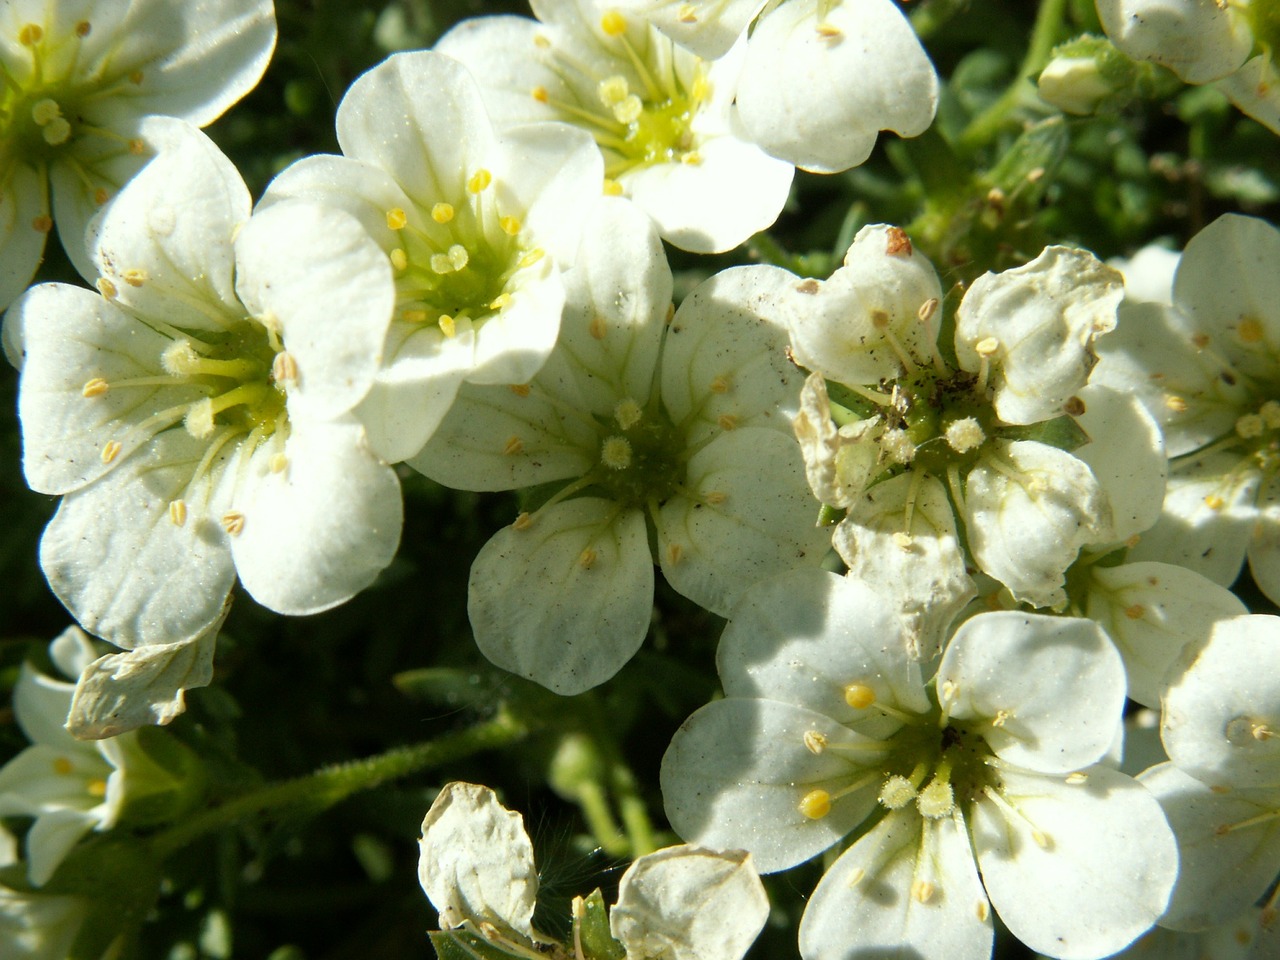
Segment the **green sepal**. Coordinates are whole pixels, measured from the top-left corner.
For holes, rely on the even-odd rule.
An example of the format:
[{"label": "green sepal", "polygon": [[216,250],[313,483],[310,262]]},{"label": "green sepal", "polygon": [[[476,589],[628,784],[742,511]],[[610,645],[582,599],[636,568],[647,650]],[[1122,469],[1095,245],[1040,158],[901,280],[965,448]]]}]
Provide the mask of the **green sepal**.
[{"label": "green sepal", "polygon": [[203,804],[209,779],[203,762],[196,752],[166,731],[156,727],[142,727],[134,731],[132,743],[126,747],[126,796],[120,823],[125,826],[152,826],[174,822]]},{"label": "green sepal", "polygon": [[601,890],[597,887],[583,902],[583,908],[578,920],[578,930],[584,956],[590,960],[624,960],[626,954],[625,947],[612,936],[609,923],[608,912]]},{"label": "green sepal", "polygon": [[68,960],[98,960],[115,945],[132,937],[154,906],[159,894],[162,876],[159,862],[144,843],[137,839],[104,838],[79,845],[60,866],[52,879],[42,889],[43,893],[82,896],[88,904],[88,913],[72,946]]},{"label": "green sepal", "polygon": [[429,937],[439,960],[509,960],[513,958],[524,960],[539,954],[533,947],[497,938],[490,940],[464,926],[451,930],[429,932]]},{"label": "green sepal", "polygon": [[1090,442],[1091,438],[1072,416],[1064,415],[1050,420],[1027,425],[1006,426],[1001,429],[999,434],[1002,439],[1036,441],[1067,452],[1076,450]]},{"label": "green sepal", "polygon": [[1065,156],[1069,143],[1066,124],[1061,116],[1054,116],[1032,125],[1019,136],[988,175],[990,185],[1005,192],[1007,202],[1015,196],[1025,210],[1033,209],[1040,201],[1046,189],[1053,179],[1051,175]]}]

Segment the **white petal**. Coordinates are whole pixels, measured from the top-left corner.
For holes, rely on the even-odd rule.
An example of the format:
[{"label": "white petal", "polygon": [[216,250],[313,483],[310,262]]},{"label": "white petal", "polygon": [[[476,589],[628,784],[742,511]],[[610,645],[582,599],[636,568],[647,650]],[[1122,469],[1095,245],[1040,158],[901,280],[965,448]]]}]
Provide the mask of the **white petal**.
[{"label": "white petal", "polygon": [[[24,445],[24,468],[29,486],[38,491],[57,494],[77,490],[123,464],[157,433],[182,418],[185,405],[205,396],[198,389],[178,384],[126,385],[131,378],[165,377],[160,354],[173,342],[90,291],[64,284],[41,284],[22,296],[9,311],[10,321],[23,325],[25,354],[19,399]],[[98,377],[108,382],[106,393],[85,397],[84,387]],[[103,452],[111,441],[120,444],[118,451],[104,463]],[[112,391],[109,383],[122,384]]]},{"label": "white petal", "polygon": [[[51,587],[85,629],[125,649],[148,644],[177,642],[202,632],[219,616],[235,576],[226,536],[217,522],[226,508],[222,494],[210,490],[211,472],[197,479],[193,474],[207,446],[180,429],[163,432],[123,464],[93,484],[65,497],[41,539],[40,562]],[[191,506],[190,514],[180,526],[171,519],[171,502],[181,499]],[[216,462],[210,470],[215,477],[220,468]]]},{"label": "white petal", "polygon": [[1264,53],[1251,58],[1237,71],[1218,81],[1215,85],[1243,112],[1265,126],[1274,133],[1280,133],[1280,99],[1277,95],[1277,90],[1280,86],[1280,74],[1270,54]]},{"label": "white petal", "polygon": [[880,129],[891,129],[905,136],[916,136],[931,124],[937,104],[938,82],[934,69],[909,23],[892,0],[841,0],[831,3],[803,0],[778,6],[759,19],[751,36],[737,92],[738,115],[748,136],[772,154],[813,172],[837,172],[862,163],[870,153]]},{"label": "white petal", "polygon": [[1160,428],[1136,397],[1091,382],[1076,394],[1086,410],[1075,419],[1090,437],[1089,443],[1071,452],[1075,457],[1087,465],[1101,486],[1111,507],[1113,524],[1110,535],[1116,540],[1125,540],[1150,528],[1159,519],[1169,465]]},{"label": "white petal", "polygon": [[71,684],[46,676],[24,662],[13,690],[12,705],[19,726],[31,743],[46,745],[65,750],[79,750],[83,748],[64,729],[74,688]]},{"label": "white petal", "polygon": [[795,281],[792,293],[784,308],[796,362],[841,383],[867,385],[898,376],[904,365],[885,334],[891,334],[914,359],[931,358],[937,332],[921,321],[918,313],[928,301],[941,299],[942,291],[935,271],[923,254],[915,250],[900,230],[886,225],[869,225],[859,231],[844,258],[844,264],[825,282],[815,280]]},{"label": "white petal", "polygon": [[533,937],[531,924],[538,884],[533,849],[519,813],[503,808],[490,788],[474,784],[453,781],[442,790],[423,820],[418,872],[422,888],[439,913],[440,928],[449,930],[467,921],[492,924],[502,931],[515,931],[526,937]]},{"label": "white petal", "polygon": [[[7,307],[29,284],[41,262],[48,232],[37,229],[33,222],[47,213],[46,187],[37,171],[25,164],[11,164],[8,181],[0,191],[0,309]],[[10,320],[6,320],[6,353],[13,359],[9,344],[13,335],[9,331]]]},{"label": "white petal", "polygon": [[276,204],[254,215],[237,235],[235,247],[237,293],[252,315],[267,323],[278,322],[284,347],[296,363],[298,382],[286,384],[290,414],[331,419],[350,410],[369,390],[381,359],[381,350],[395,303],[395,291],[387,258],[354,218],[343,212],[300,200]]},{"label": "white petal", "polygon": [[1091,375],[1090,383],[1105,385],[1136,396],[1162,427],[1170,456],[1181,456],[1233,432],[1237,418],[1248,411],[1249,391],[1218,351],[1196,347],[1194,338],[1205,336],[1174,308],[1154,303],[1139,304],[1124,302],[1119,309],[1117,329],[1099,343],[1100,362]]},{"label": "white petal", "polygon": [[984,571],[1002,581],[1018,600],[1039,607],[1058,605],[1066,599],[1063,584],[1066,571],[1084,544],[1112,541],[1110,507],[1096,478],[1084,462],[1064,451],[1033,441],[998,441],[968,474],[965,491],[965,523],[972,554]]},{"label": "white petal", "polygon": [[1141,248],[1129,258],[1112,258],[1107,261],[1108,265],[1120,270],[1125,279],[1125,301],[1132,304],[1143,302],[1170,305],[1173,299],[1172,290],[1174,275],[1181,256],[1180,252],[1158,244],[1151,244]]},{"label": "white petal", "polygon": [[1258,497],[1258,515],[1247,550],[1250,572],[1259,589],[1274,603],[1280,596],[1280,477],[1273,475],[1264,482]]},{"label": "white petal", "polygon": [[885,599],[861,582],[818,569],[807,569],[765,580],[744,595],[725,628],[718,647],[717,665],[727,697],[776,699],[812,710],[870,735],[889,735],[901,725],[890,719],[887,729],[875,708],[855,708],[847,702],[844,689],[855,682],[871,689],[874,701],[914,714],[925,714],[930,707],[919,664],[907,660],[895,612]]},{"label": "white petal", "polygon": [[544,257],[537,264],[520,272],[519,278],[507,286],[519,283],[518,288],[510,292],[510,305],[493,313],[476,328],[473,364],[466,377],[469,382],[480,384],[526,383],[536,375],[555,345],[565,302],[564,280],[550,259]]},{"label": "white petal", "polygon": [[1160,520],[1143,534],[1128,556],[1130,560],[1152,560],[1185,566],[1223,586],[1230,586],[1240,573],[1258,516],[1256,504],[1260,474],[1251,461],[1229,451],[1181,458],[1172,463]]},{"label": "white petal", "polygon": [[1166,674],[1186,646],[1206,636],[1216,620],[1248,613],[1243,603],[1230,591],[1183,567],[1153,562],[1135,562],[1112,567],[1092,565],[1086,614],[1103,626],[1122,654],[1128,677],[1128,697],[1158,710]]},{"label": "white petal", "polygon": [[28,862],[28,876],[33,885],[40,886],[47,882],[80,839],[97,825],[97,817],[69,808],[63,808],[49,811],[40,815],[26,835],[25,846]]},{"label": "white petal", "polygon": [[71,734],[80,739],[100,739],[112,737],[144,725],[165,725],[185,711],[184,691],[209,685],[213,676],[213,657],[216,639],[229,604],[222,617],[201,635],[179,643],[151,646],[128,652],[101,657],[87,667],[77,684],[66,723]]},{"label": "white petal", "polygon": [[[677,834],[687,841],[718,849],[745,849],[751,853],[760,872],[767,873],[789,868],[820,853],[856,827],[876,808],[882,777],[875,775],[874,765],[885,756],[877,744],[820,713],[782,702],[732,697],[705,705],[688,718],[676,733],[663,758],[660,778],[666,814]],[[800,803],[811,790],[824,789],[833,796],[860,777],[868,779],[859,789],[833,800],[830,812],[816,820],[801,813]],[[819,733],[831,746],[816,755],[805,745],[806,734]]]},{"label": "white petal", "polygon": [[241,583],[258,602],[279,613],[306,615],[337,606],[368,586],[391,561],[398,547],[402,522],[400,486],[393,470],[369,451],[362,427],[349,420],[330,423],[294,422],[283,448],[284,468],[275,470],[277,449],[269,442],[254,454],[230,506],[243,517],[243,529],[229,540]]},{"label": "white petal", "polygon": [[811,373],[801,389],[799,409],[792,424],[805,461],[806,474],[811,490],[821,503],[837,507],[848,507],[861,495],[873,477],[879,464],[880,453],[878,444],[877,419],[848,424],[838,429],[832,419],[831,405],[825,379],[820,373]]},{"label": "white petal", "polygon": [[[1142,774],[1141,781],[1159,801],[1177,838],[1181,864],[1177,886],[1161,925],[1181,930],[1197,930],[1228,921],[1257,901],[1275,879],[1280,855],[1280,819],[1274,814],[1280,806],[1280,795],[1274,790],[1241,790],[1221,792],[1183,772],[1173,763],[1163,763]],[[1253,826],[1235,827],[1256,818],[1260,821]]]},{"label": "white petal", "polygon": [[1168,67],[1189,83],[1202,83],[1230,73],[1243,63],[1253,43],[1244,17],[1215,3],[1173,2],[1166,0],[1097,0],[1098,13],[1107,36],[1125,53],[1134,59],[1151,60]]},{"label": "white petal", "polygon": [[1228,213],[1213,221],[1187,244],[1175,280],[1175,303],[1186,312],[1199,331],[1209,336],[1211,345],[1222,352],[1237,370],[1264,383],[1275,380],[1278,370],[1276,357],[1280,352],[1280,276],[1272,267],[1280,257],[1280,231],[1264,220]]},{"label": "white petal", "polygon": [[[837,859],[814,890],[800,923],[800,951],[804,960],[856,960],[861,956],[908,957],[924,960],[986,960],[991,956],[993,929],[987,898],[979,881],[968,838],[958,821],[925,822],[912,808],[892,812]],[[927,843],[921,831],[928,831]]]},{"label": "white petal", "polygon": [[236,168],[203,133],[187,126],[116,197],[94,227],[94,262],[100,275],[111,283],[120,304],[176,327],[194,330],[219,330],[243,318],[244,311],[233,289],[234,259],[232,240],[236,230],[249,218],[251,198]]},{"label": "white petal", "polygon": [[[1125,676],[1118,652],[1102,630],[1091,620],[1006,611],[979,614],[961,625],[948,645],[937,673],[937,686],[945,713],[953,720],[980,721],[981,734],[1001,759],[1024,768],[1050,774],[1071,772],[1100,760],[1111,744],[1125,704]],[[1016,675],[1006,668],[1012,662],[1020,665]]]},{"label": "white petal", "polygon": [[997,788],[1016,815],[987,798],[970,805],[970,828],[984,885],[999,916],[1015,936],[1032,949],[1065,960],[1090,960],[1116,953],[1153,925],[1165,908],[1178,871],[1177,848],[1171,831],[1155,798],[1136,781],[1101,764],[1087,769],[1084,783],[1068,783],[1059,778],[1003,770]]},{"label": "white petal", "polygon": [[943,482],[922,473],[910,472],[873,486],[851,508],[832,536],[834,547],[848,566],[848,576],[862,581],[893,602],[898,609],[906,651],[911,658],[929,662],[940,653],[952,620],[977,592],[957,537],[954,513]]},{"label": "white petal", "polygon": [[1280,658],[1280,617],[1250,614],[1219,621],[1202,644],[1187,651],[1188,658],[1180,675],[1172,678],[1163,699],[1162,740],[1171,760],[1187,773],[1210,785],[1247,787],[1280,786]]},{"label": "white petal", "polygon": [[656,519],[660,565],[669,583],[680,593],[719,615],[726,615],[746,589],[766,577],[804,566],[817,566],[828,551],[829,537],[825,530],[814,525],[815,506],[805,482],[799,448],[790,437],[772,430],[748,428],[725,432],[689,459],[682,492],[663,504]]},{"label": "white petal", "polygon": [[618,5],[621,10],[630,10],[642,16],[681,46],[708,60],[713,60],[723,56],[746,31],[752,20],[766,4],[766,0],[701,0],[695,3],[659,2],[652,0],[622,0]]},{"label": "white petal", "polygon": [[481,550],[472,565],[468,591],[468,612],[480,651],[495,664],[566,696],[580,693],[607,681],[635,654],[648,631],[653,597],[653,566],[642,512],[599,498],[579,498],[559,503],[538,513],[527,528],[503,527]]},{"label": "white petal", "polygon": [[[1117,308],[1123,296],[1123,278],[1117,271],[1099,262],[1089,252],[1063,247],[1048,247],[1031,263],[997,274],[987,273],[972,284],[957,311],[955,346],[961,368],[977,373],[982,363],[978,347],[991,365],[995,411],[1008,424],[1031,424],[1058,416],[1064,403],[1084,386],[1096,361],[1093,339],[1115,328]],[[995,351],[986,349],[994,339]]]},{"label": "white petal", "polygon": [[786,356],[786,332],[770,308],[780,287],[795,281],[779,267],[737,267],[715,274],[686,297],[671,322],[662,351],[661,398],[672,421],[685,427],[687,441],[692,445],[725,428],[726,421],[732,427],[769,427],[792,437],[790,421],[796,410],[804,376]]},{"label": "white petal", "polygon": [[740,851],[724,853],[685,845],[667,848],[638,858],[623,875],[619,883],[617,903],[610,912],[610,931],[623,945],[629,957],[666,957],[672,960],[740,960],[754,942],[769,915],[768,898],[748,854]]}]

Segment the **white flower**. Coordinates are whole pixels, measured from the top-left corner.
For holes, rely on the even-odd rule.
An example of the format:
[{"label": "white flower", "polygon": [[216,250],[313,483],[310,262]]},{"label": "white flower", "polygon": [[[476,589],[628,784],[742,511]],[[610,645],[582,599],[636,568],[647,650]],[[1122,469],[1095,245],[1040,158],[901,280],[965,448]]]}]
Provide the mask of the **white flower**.
[{"label": "white flower", "polygon": [[1273,0],[1233,0],[1229,2],[1198,0],[1097,0],[1097,9],[1104,30],[1119,49],[1134,59],[1153,61],[1167,67],[1188,83],[1201,84],[1213,81],[1242,111],[1280,134],[1280,79],[1274,54],[1280,45],[1280,26]]},{"label": "white flower", "polygon": [[1157,803],[1142,787],[1104,762],[1124,710],[1124,674],[1118,655],[1097,626],[1088,620],[1009,612],[980,614],[961,626],[948,646],[932,683],[924,684],[918,663],[907,659],[893,608],[861,583],[832,574],[802,571],[757,586],[735,611],[720,642],[718,665],[726,697],[701,708],[678,731],[663,760],[661,779],[666,810],[675,830],[692,843],[744,847],[766,873],[804,862],[857,830],[858,838],[829,868],[810,899],[800,926],[800,951],[805,960],[852,957],[862,950],[902,950],[924,958],[986,959],[992,950],[991,904],[1021,941],[1054,957],[1095,958],[1111,955],[1152,925],[1163,910],[1178,870],[1174,841]]},{"label": "white flower", "polygon": [[495,133],[476,83],[463,66],[438,53],[420,52],[394,55],[362,76],[349,88],[337,111],[337,137],[345,156],[311,156],[293,165],[272,182],[260,206],[267,207],[287,197],[302,197],[349,212],[361,222],[394,269],[395,315],[386,338],[383,367],[357,410],[375,450],[391,463],[416,455],[451,405],[460,383],[523,383],[533,376],[555,343],[564,299],[561,271],[577,251],[583,219],[600,194],[603,162],[587,134],[557,124]]},{"label": "white flower", "polygon": [[736,79],[746,50],[741,46],[721,60],[709,64],[681,48],[641,19],[625,17],[613,4],[591,0],[533,0],[537,21],[520,17],[480,17],[464,21],[442,37],[434,49],[464,62],[477,78],[494,115],[504,125],[560,120],[592,133],[603,155],[607,193],[627,196],[656,221],[662,238],[683,249],[704,253],[727,251],[774,223],[786,201],[793,173],[791,164],[773,158],[734,131],[731,116]]},{"label": "white flower", "polygon": [[[1149,769],[1142,777],[1164,808],[1176,836],[1182,865],[1171,903],[1160,924],[1178,930],[1199,930],[1231,921],[1270,890],[1280,870],[1280,617],[1255,615],[1228,619],[1216,624],[1206,640],[1187,651],[1182,674],[1169,687],[1163,699],[1161,739],[1171,762]],[[1276,896],[1273,892],[1264,907],[1263,923],[1270,926],[1276,916]]]},{"label": "white flower", "polygon": [[[0,769],[0,816],[34,817],[23,844],[30,882],[37,887],[47,882],[72,848],[87,832],[109,830],[118,821],[127,798],[146,791],[146,773],[154,769],[131,736],[91,743],[77,740],[64,729],[74,689],[71,683],[48,678],[24,662],[13,696],[15,717],[31,744]],[[96,655],[85,634],[72,626],[50,644],[50,654],[58,669],[74,678]]]},{"label": "white flower", "polygon": [[260,603],[279,612],[305,614],[336,606],[369,584],[396,552],[401,522],[399,487],[394,472],[369,450],[362,426],[349,414],[372,384],[393,304],[388,261],[348,215],[297,202],[250,217],[250,196],[234,168],[200,132],[189,127],[112,202],[97,227],[95,249],[100,294],[58,283],[34,287],[11,308],[5,322],[25,353],[19,396],[26,478],[34,490],[64,497],[41,542],[41,563],[52,588],[84,627],[124,648],[188,640],[218,619],[235,576]]},{"label": "white flower", "polygon": [[1163,427],[1171,463],[1168,488],[1159,522],[1141,538],[1129,558],[1170,562],[1185,566],[1226,587],[1235,581],[1247,556],[1254,579],[1270,599],[1280,599],[1280,385],[1280,287],[1275,270],[1280,263],[1280,232],[1262,220],[1228,214],[1210,224],[1188,243],[1175,275],[1172,306],[1149,303],[1125,304],[1117,331],[1104,342],[1095,380],[1135,394]]},{"label": "white flower", "polygon": [[909,137],[922,133],[932,123],[938,100],[938,80],[933,67],[908,21],[893,0],[799,0],[767,4],[758,0],[619,0],[618,6],[641,14],[678,42],[708,60],[724,56],[751,28],[735,94],[735,119],[747,137],[773,155],[811,172],[834,173],[862,163],[870,153],[880,130],[888,129]]},{"label": "white flower", "polygon": [[587,231],[577,263],[568,276],[569,292],[559,345],[530,383],[467,387],[413,466],[441,483],[464,489],[497,490],[556,484],[556,493],[492,537],[476,558],[470,576],[468,609],[479,649],[496,664],[564,694],[580,693],[611,678],[637,650],[648,630],[652,611],[654,555],[668,581],[678,592],[721,615],[756,581],[773,573],[822,560],[827,536],[813,525],[814,505],[805,488],[800,453],[787,428],[801,377],[785,355],[785,335],[778,325],[743,307],[759,282],[754,271],[728,270],[691,292],[668,323],[673,280],[650,222],[623,200],[606,200]]},{"label": "white flower", "polygon": [[[757,297],[756,306],[786,317],[796,361],[812,371],[796,427],[816,497],[848,510],[832,541],[851,572],[898,601],[913,654],[928,659],[939,651],[946,626],[973,593],[968,561],[1007,585],[1018,602],[1056,607],[1066,602],[1063,578],[1081,546],[1129,536],[1151,509],[1151,483],[1163,483],[1164,457],[1158,431],[1136,406],[1120,398],[1086,392],[1096,337],[1112,328],[1121,277],[1085,252],[1052,246],[1026,266],[980,277],[967,291],[955,315],[954,357],[937,342],[940,285],[933,269],[898,227],[870,226],[859,231],[840,268],[827,281],[793,279],[791,287]],[[1098,418],[1093,441],[1077,421],[1094,403],[1116,414]]]},{"label": "white flower", "polygon": [[[611,933],[622,946],[627,960],[740,960],[761,931],[769,911],[767,897],[749,856],[741,851],[720,852],[689,846],[674,846],[638,857],[619,880],[618,901],[608,916]],[[493,942],[518,946],[550,942],[531,926],[537,887],[533,850],[520,815],[503,807],[489,787],[455,781],[445,786],[423,820],[418,874],[424,890],[438,911],[441,929],[466,928]],[[582,898],[575,899],[575,929],[582,921]]]},{"label": "white flower", "polygon": [[97,211],[145,162],[146,155],[158,148],[139,123],[150,114],[175,116],[201,126],[214,120],[258,83],[275,45],[276,27],[271,0],[216,0],[195,4],[172,0],[133,2],[13,0],[4,4],[0,27],[0,69],[6,78],[0,96],[0,308],[10,303],[29,282],[41,259],[47,234],[56,220],[66,253],[85,277],[96,275],[84,244],[85,225]]}]

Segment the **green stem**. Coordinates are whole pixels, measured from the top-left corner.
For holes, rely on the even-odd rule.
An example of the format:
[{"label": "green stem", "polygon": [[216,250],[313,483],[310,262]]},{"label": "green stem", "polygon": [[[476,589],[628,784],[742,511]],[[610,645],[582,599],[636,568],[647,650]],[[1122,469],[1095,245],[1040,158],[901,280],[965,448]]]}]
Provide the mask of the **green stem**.
[{"label": "green stem", "polygon": [[606,854],[613,857],[623,857],[629,854],[628,841],[619,828],[610,810],[606,793],[602,784],[596,781],[585,781],[578,785],[575,798],[582,812],[589,830]]},{"label": "green stem", "polygon": [[972,151],[990,142],[1008,122],[1010,113],[1023,101],[1027,91],[1027,81],[1041,71],[1048,63],[1053,49],[1059,42],[1069,0],[1042,0],[1034,25],[1027,54],[1014,80],[999,99],[972,120],[958,138],[958,147],[965,151]]},{"label": "green stem", "polygon": [[267,785],[197,814],[150,838],[150,845],[155,856],[162,859],[203,836],[265,811],[287,808],[301,808],[309,813],[324,810],[353,794],[436,765],[486,750],[502,747],[523,737],[528,732],[523,724],[503,712],[493,719],[469,729],[418,744],[397,748],[376,756],[322,768],[314,773],[291,780]]}]

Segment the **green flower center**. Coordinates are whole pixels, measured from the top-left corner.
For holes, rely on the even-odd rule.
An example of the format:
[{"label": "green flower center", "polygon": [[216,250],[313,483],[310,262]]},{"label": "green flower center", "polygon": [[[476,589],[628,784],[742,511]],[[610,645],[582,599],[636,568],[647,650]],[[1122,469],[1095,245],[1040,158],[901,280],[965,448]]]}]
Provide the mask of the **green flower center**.
[{"label": "green flower center", "polygon": [[664,502],[677,492],[686,471],[682,456],[686,445],[682,434],[661,409],[643,410],[634,400],[624,399],[615,406],[614,419],[606,425],[600,442],[599,463],[592,475],[595,482],[612,499],[628,507]]},{"label": "green flower center", "polygon": [[1280,46],[1280,0],[1250,0],[1244,8],[1244,15],[1251,29],[1257,44],[1266,54],[1273,54]]}]

